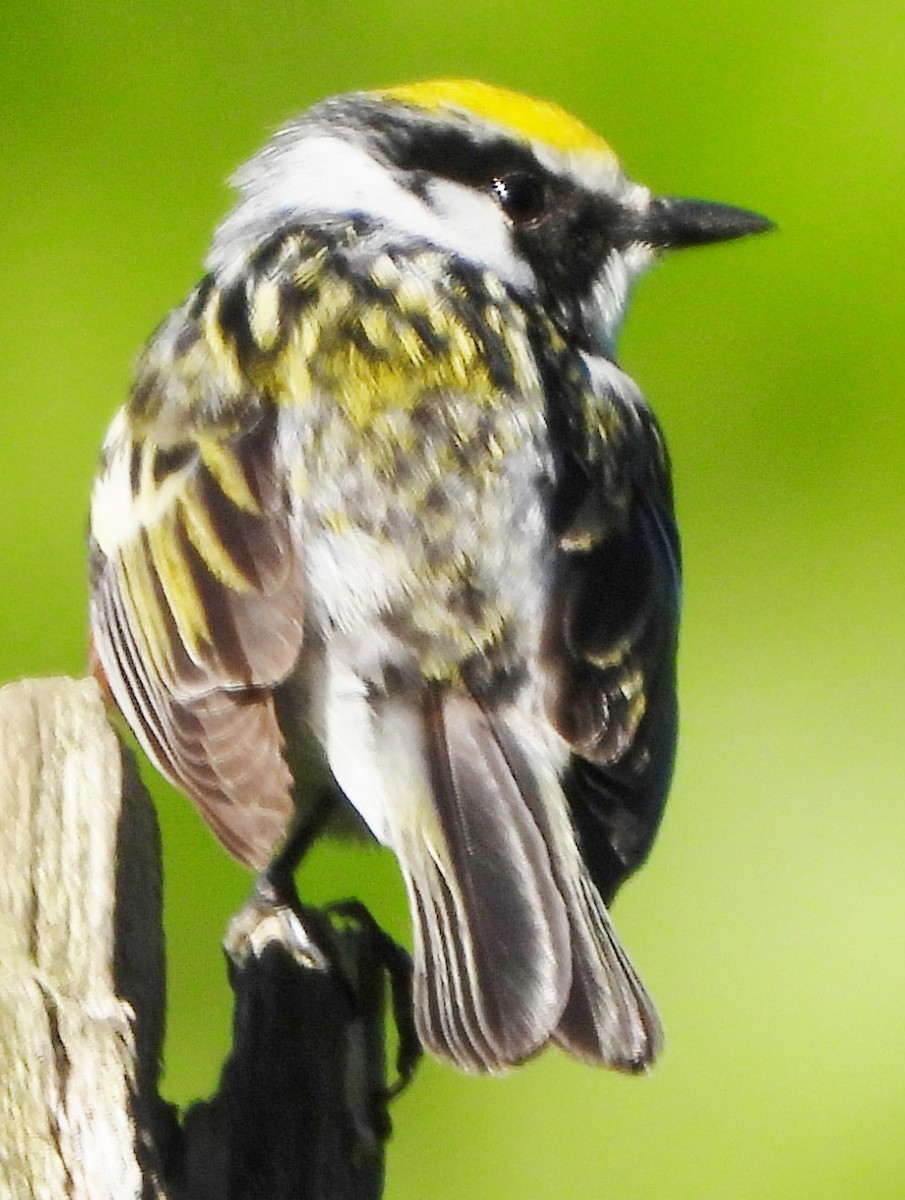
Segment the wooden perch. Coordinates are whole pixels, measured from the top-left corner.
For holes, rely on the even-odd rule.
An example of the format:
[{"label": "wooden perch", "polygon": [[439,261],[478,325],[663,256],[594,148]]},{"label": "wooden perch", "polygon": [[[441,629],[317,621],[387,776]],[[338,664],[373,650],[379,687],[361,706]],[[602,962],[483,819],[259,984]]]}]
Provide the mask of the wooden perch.
[{"label": "wooden perch", "polygon": [[0,688],[0,1195],[6,1200],[310,1200],[373,1200],[382,1192],[384,1142],[388,1134],[383,1041],[384,961],[381,942],[365,922],[337,929],[322,913],[299,912],[314,951],[306,962],[291,947],[284,922],[272,911],[246,909],[232,932],[231,982],[235,992],[234,1041],[216,1097],[192,1106],[182,1124],[157,1093],[165,1008],[160,846],[154,809],[131,760],[108,725],[99,689],[91,680],[28,680]]}]

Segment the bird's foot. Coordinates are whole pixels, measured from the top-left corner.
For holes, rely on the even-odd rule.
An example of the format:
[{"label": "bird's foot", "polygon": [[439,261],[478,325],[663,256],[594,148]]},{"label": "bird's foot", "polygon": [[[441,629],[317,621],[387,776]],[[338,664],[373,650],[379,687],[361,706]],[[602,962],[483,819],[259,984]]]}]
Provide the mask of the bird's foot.
[{"label": "bird's foot", "polygon": [[320,912],[302,907],[291,877],[276,880],[267,868],[258,876],[252,897],[230,921],[223,943],[225,952],[234,968],[241,968],[250,956],[260,958],[265,948],[274,943],[282,945],[299,965],[308,969],[328,972],[331,964],[324,946],[330,943],[324,936],[325,919]]}]

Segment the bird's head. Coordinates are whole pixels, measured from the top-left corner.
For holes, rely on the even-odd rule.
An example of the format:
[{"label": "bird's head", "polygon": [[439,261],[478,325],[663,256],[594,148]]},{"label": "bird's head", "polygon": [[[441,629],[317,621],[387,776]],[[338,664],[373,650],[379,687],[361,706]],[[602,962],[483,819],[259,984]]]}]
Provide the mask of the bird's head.
[{"label": "bird's head", "polygon": [[627,177],[608,143],[558,106],[476,81],[441,80],[328,98],[282,128],[234,177],[241,199],[217,232],[208,265],[215,271],[230,271],[279,229],[298,223],[362,222],[379,244],[430,246],[491,273],[522,295],[537,298],[571,342],[610,355],[633,281],[662,250],[732,239],[771,228],[771,222],[754,212],[717,203],[657,196]]}]

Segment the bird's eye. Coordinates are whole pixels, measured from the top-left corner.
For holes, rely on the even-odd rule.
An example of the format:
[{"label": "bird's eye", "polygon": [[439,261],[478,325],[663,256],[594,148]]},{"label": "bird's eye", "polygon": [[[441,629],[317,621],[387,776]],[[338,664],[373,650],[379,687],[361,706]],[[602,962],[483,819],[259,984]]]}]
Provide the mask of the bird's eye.
[{"label": "bird's eye", "polygon": [[536,176],[526,172],[516,172],[493,179],[493,192],[502,209],[511,220],[520,224],[530,223],[540,218],[546,209],[547,201],[546,189],[542,180]]}]

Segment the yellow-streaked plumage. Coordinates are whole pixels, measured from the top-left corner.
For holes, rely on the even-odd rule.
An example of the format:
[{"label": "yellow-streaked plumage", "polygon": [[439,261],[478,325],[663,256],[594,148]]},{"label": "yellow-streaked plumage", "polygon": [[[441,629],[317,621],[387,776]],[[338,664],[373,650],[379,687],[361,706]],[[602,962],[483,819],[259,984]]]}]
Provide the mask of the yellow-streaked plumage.
[{"label": "yellow-streaked plumage", "polygon": [[614,343],[631,284],[659,248],[732,238],[767,226],[743,210],[656,197],[626,178],[606,143],[557,106],[478,83],[445,80],[330,99],[288,125],[235,176],[241,199],[215,235],[203,281],[154,333],[140,360],[129,401],[109,429],[92,501],[91,618],[94,653],[116,701],[158,767],[190,795],[225,846],[246,864],[265,870],[293,824],[303,831],[324,802],[358,818],[397,855],[410,896],[415,938],[414,1001],[418,1028],[427,1047],[466,1070],[501,1071],[555,1042],[584,1060],[635,1071],[651,1063],[661,1040],[656,1012],[614,932],[605,905],[651,847],[668,786],[674,746],[679,563],[666,449],[654,417],[615,360]]}]

